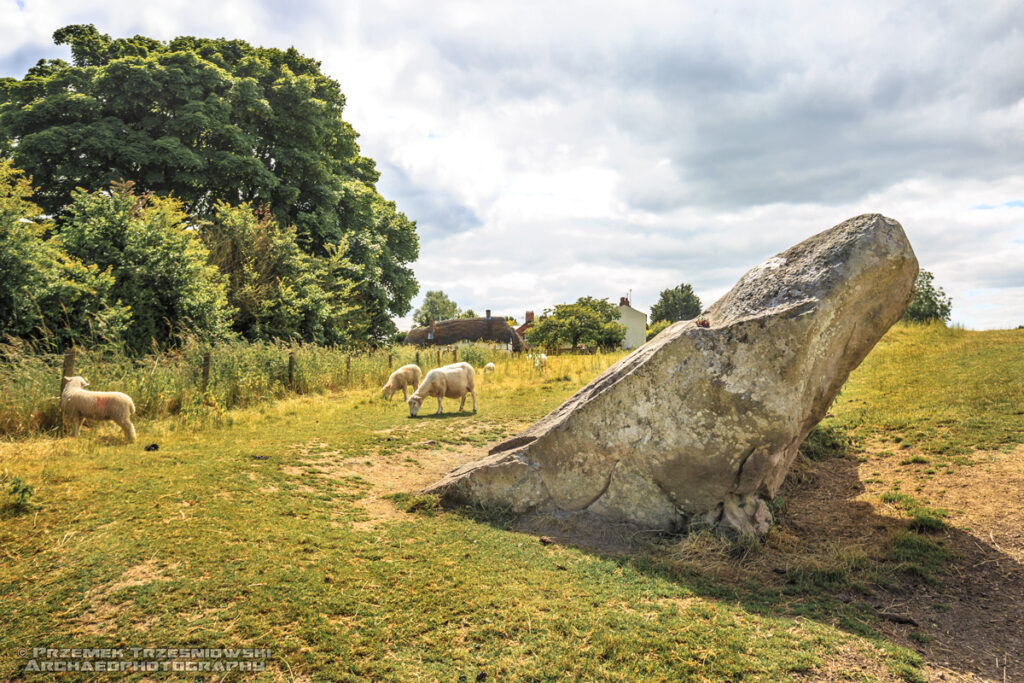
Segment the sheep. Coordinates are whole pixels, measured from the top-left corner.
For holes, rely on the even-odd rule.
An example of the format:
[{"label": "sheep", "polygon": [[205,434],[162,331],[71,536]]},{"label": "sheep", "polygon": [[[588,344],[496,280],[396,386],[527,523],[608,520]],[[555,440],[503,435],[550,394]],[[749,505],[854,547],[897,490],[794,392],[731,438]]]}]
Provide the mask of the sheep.
[{"label": "sheep", "polygon": [[136,432],[130,417],[136,412],[132,398],[122,392],[101,392],[87,391],[88,382],[82,376],[64,377],[65,386],[61,394],[61,408],[63,416],[71,421],[74,437],[78,436],[83,419],[111,420],[121,427],[127,440],[133,443],[136,439]]},{"label": "sheep", "polygon": [[385,398],[390,401],[394,393],[400,389],[403,391],[403,400],[407,400],[408,396],[406,391],[406,387],[410,387],[415,390],[418,386],[422,377],[422,371],[416,364],[410,364],[401,367],[391,374],[387,383],[382,388]]},{"label": "sheep", "polygon": [[546,367],[547,361],[547,357],[545,353],[540,353],[533,357],[533,361],[535,369],[542,369]]},{"label": "sheep", "polygon": [[463,411],[467,393],[471,393],[473,398],[473,413],[477,411],[474,383],[474,370],[470,364],[463,362],[459,362],[430,370],[424,378],[422,383],[407,401],[411,417],[416,417],[423,401],[429,397],[436,397],[438,402],[437,414],[442,414],[442,398],[461,398],[459,411]]},{"label": "sheep", "polygon": [[484,367],[483,369],[484,373],[491,373],[495,371],[496,367],[494,363],[492,362],[488,362]]}]

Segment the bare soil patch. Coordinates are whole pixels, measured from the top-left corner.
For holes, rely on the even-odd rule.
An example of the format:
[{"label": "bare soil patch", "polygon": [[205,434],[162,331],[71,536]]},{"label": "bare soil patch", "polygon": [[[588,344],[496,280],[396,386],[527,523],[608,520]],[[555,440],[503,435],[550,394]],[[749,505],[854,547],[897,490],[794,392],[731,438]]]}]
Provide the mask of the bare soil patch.
[{"label": "bare soil patch", "polygon": [[453,468],[476,459],[491,446],[467,445],[455,448],[429,443],[419,449],[404,451],[386,456],[373,455],[370,460],[350,458],[320,457],[306,461],[306,467],[285,466],[281,471],[293,476],[302,476],[312,469],[317,475],[330,478],[345,479],[356,477],[370,485],[364,495],[357,503],[367,515],[367,519],[353,523],[352,527],[359,530],[368,530],[390,521],[412,520],[416,517],[399,509],[385,496],[400,492],[415,493],[440,478]]},{"label": "bare soil patch", "polygon": [[1024,487],[1024,447],[1011,453],[975,452],[972,464],[948,469],[928,463],[910,463],[911,455],[885,453],[874,443],[863,454],[867,459],[861,462],[848,458],[824,462],[784,485],[782,493],[789,505],[777,531],[800,540],[788,551],[769,544],[757,564],[782,565],[821,555],[838,548],[866,553],[869,558],[881,557],[886,539],[907,527],[907,511],[882,500],[883,494],[897,490],[933,508],[948,509],[947,529],[931,535],[954,554],[935,582],[905,579],[898,586],[866,597],[881,612],[909,617],[917,624],[882,621],[882,630],[895,641],[918,652],[925,660],[924,672],[934,681],[1024,680],[1024,512],[1018,502]]}]

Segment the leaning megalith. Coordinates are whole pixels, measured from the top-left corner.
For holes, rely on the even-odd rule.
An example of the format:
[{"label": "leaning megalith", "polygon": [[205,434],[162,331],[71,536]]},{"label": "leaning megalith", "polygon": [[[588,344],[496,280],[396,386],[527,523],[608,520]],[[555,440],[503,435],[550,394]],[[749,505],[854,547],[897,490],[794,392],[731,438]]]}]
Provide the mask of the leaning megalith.
[{"label": "leaning megalith", "polygon": [[766,532],[771,519],[767,502],[775,496],[803,440],[824,415],[848,376],[906,309],[919,265],[899,222],[876,214],[859,216],[814,236],[756,266],[704,314],[704,320],[679,321],[609,369],[532,427],[492,448],[487,457],[454,470],[426,491],[441,494],[443,502],[499,506],[520,513],[532,511],[581,511],[650,528],[677,530],[698,521],[722,530],[750,534]]}]

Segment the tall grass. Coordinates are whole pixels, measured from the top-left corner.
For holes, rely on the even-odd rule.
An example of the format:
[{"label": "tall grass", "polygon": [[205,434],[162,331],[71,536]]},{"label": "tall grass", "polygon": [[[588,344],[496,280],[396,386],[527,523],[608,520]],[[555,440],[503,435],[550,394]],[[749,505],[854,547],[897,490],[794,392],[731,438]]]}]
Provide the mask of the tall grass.
[{"label": "tall grass", "polygon": [[[395,368],[418,361],[424,371],[457,360],[469,362],[479,370],[488,362],[496,363],[501,384],[530,384],[540,376],[577,380],[592,375],[609,364],[602,356],[552,357],[547,368],[535,369],[529,359],[481,344],[460,345],[452,350],[403,346],[374,350],[357,350],[309,345],[235,342],[210,346],[189,340],[181,348],[134,358],[112,348],[78,350],[74,372],[87,378],[94,390],[122,391],[132,397],[139,417],[146,420],[180,415],[185,422],[205,420],[226,410],[278,399],[287,395],[375,389],[381,387]],[[60,428],[59,394],[63,355],[41,352],[27,345],[17,343],[0,345],[0,437],[18,437],[41,432],[55,432]],[[210,353],[209,377],[205,392],[201,386],[204,354]],[[289,379],[289,356],[294,356],[291,383]]]}]

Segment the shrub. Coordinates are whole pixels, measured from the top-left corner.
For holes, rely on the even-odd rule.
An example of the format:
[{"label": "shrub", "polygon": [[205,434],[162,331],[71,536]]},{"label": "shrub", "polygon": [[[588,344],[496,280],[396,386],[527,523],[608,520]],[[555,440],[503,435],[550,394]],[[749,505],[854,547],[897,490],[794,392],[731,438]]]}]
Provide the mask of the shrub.
[{"label": "shrub", "polygon": [[108,296],[130,307],[131,317],[124,336],[128,348],[137,353],[145,352],[154,342],[161,345],[174,341],[184,332],[191,332],[208,341],[223,340],[230,336],[231,311],[227,302],[224,279],[215,266],[208,264],[208,254],[177,199],[135,194],[132,182],[113,185],[109,192],[74,191],[71,204],[58,224],[58,235],[70,255],[110,272],[115,280]]},{"label": "shrub", "polygon": [[31,200],[34,191],[23,173],[6,161],[0,161],[0,293],[0,338],[13,337],[33,341],[58,350],[76,343],[107,341],[119,342],[126,329],[129,316],[128,308],[116,299],[113,293],[115,282],[109,268],[104,270],[68,255],[59,238],[46,236],[52,225],[41,216],[41,211]]}]

